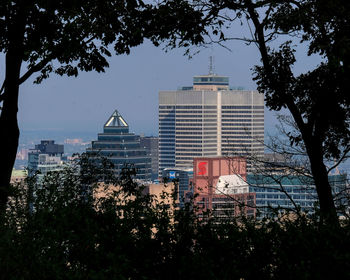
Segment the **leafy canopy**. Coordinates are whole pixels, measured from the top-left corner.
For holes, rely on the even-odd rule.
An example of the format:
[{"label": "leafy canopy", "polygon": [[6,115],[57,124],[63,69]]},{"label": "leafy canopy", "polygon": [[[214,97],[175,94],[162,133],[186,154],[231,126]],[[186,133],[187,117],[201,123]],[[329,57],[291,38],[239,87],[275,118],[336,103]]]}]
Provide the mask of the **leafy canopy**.
[{"label": "leafy canopy", "polygon": [[16,55],[21,57],[27,65],[27,71],[20,79],[21,84],[36,72],[41,72],[34,82],[39,83],[53,72],[60,75],[77,76],[79,70],[103,72],[108,65],[107,58],[111,56],[111,47],[112,45],[116,54],[129,54],[131,48],[143,43],[144,39],[149,39],[156,45],[166,38],[179,39],[180,46],[187,40],[195,44],[202,40],[202,36],[192,36],[192,34],[200,34],[201,25],[196,23],[201,17],[201,12],[193,10],[187,2],[176,0],[163,4],[154,5],[138,0],[112,0],[108,1],[90,0],[20,0],[14,1],[6,0],[0,2],[0,52],[8,53],[16,41]]}]

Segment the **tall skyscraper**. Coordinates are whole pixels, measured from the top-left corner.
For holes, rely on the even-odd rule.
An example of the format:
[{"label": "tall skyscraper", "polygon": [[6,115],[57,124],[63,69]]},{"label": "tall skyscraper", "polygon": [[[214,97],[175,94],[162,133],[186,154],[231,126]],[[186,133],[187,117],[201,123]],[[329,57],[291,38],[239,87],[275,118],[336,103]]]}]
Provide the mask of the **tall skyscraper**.
[{"label": "tall skyscraper", "polygon": [[92,141],[92,147],[87,149],[87,153],[91,155],[91,157],[104,157],[111,161],[114,165],[116,174],[118,174],[124,166],[131,165],[137,169],[136,179],[149,180],[151,179],[151,160],[145,149],[140,146],[140,136],[134,134],[129,132],[129,126],[117,110],[116,110],[107,121],[104,126],[103,133],[98,133],[98,141]]},{"label": "tall skyscraper", "polygon": [[[183,167],[192,167],[194,157],[227,155],[232,156],[249,156],[253,155],[262,156],[264,151],[263,143],[264,139],[264,96],[256,91],[240,90],[229,90],[229,77],[211,74],[193,77],[193,87],[184,87],[176,91],[159,91],[159,169],[160,175],[164,168]],[[248,171],[253,167],[248,157]]]}]

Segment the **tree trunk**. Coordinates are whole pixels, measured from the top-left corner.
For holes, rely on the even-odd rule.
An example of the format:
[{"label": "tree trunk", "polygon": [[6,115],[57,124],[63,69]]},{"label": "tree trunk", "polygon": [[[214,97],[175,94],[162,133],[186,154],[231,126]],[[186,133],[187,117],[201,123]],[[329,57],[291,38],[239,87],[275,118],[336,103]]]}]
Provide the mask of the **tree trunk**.
[{"label": "tree trunk", "polygon": [[6,205],[11,188],[10,187],[10,182],[12,170],[16,157],[19,140],[19,131],[17,118],[19,90],[19,84],[20,74],[24,51],[24,37],[26,21],[25,12],[26,14],[25,1],[19,1],[14,7],[14,15],[7,15],[6,21],[9,23],[8,28],[8,45],[5,62],[6,64],[4,86],[3,101],[0,119],[0,130],[2,134],[0,138],[0,145],[2,152],[2,156],[0,160],[0,215],[2,215],[6,209]]},{"label": "tree trunk", "polygon": [[[298,127],[299,131],[301,132],[302,138],[306,148],[307,155],[310,161],[311,166],[311,170],[318,196],[320,205],[320,211],[321,217],[327,224],[339,225],[335,205],[333,199],[332,192],[328,177],[328,173],[323,161],[322,145],[319,141],[319,137],[312,137],[305,127],[302,114],[297,107],[295,101],[292,97],[288,97],[285,103]],[[266,72],[269,79],[266,83],[270,85],[270,89],[282,97],[285,93],[284,89],[279,87],[274,87],[279,85],[278,81],[275,78],[270,64],[268,50],[265,39],[264,28],[266,27],[263,23],[259,21],[259,16],[251,0],[247,0],[245,3],[247,6],[247,10],[255,27],[255,32],[254,34],[258,44],[265,72]]]},{"label": "tree trunk", "polygon": [[19,131],[17,119],[18,106],[19,84],[20,71],[22,60],[21,50],[17,46],[11,50],[10,48],[6,56],[6,68],[3,106],[2,107],[0,119],[0,129],[2,133],[2,137],[0,137],[0,146],[2,151],[2,155],[0,161],[0,214],[5,211],[7,201],[10,191],[10,180],[13,166],[15,161],[19,139]]},{"label": "tree trunk", "polygon": [[312,174],[318,196],[320,207],[320,211],[321,217],[327,224],[336,226],[340,224],[339,223],[333,198],[331,184],[330,186],[327,169],[323,161],[323,155],[319,148],[318,149],[316,145],[312,147],[307,147],[309,159],[310,159],[311,169]]}]

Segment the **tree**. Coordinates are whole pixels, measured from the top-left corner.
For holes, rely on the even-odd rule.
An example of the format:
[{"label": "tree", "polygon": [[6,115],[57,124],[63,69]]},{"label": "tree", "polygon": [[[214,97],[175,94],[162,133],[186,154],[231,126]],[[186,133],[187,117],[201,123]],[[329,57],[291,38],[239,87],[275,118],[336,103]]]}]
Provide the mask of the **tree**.
[{"label": "tree", "polygon": [[[298,129],[296,134],[289,133],[290,145],[304,147],[308,157],[319,200],[322,219],[327,223],[338,224],[337,216],[329,182],[326,162],[336,160],[338,164],[347,157],[350,149],[350,99],[348,78],[350,70],[350,3],[346,1],[308,0],[296,0],[292,1],[278,0],[267,1],[263,0],[204,0],[193,2],[194,7],[203,12],[203,23],[208,27],[202,35],[208,38],[207,43],[217,43],[221,44],[230,39],[242,40],[249,44],[255,44],[259,51],[261,59],[261,65],[254,67],[254,78],[258,85],[258,90],[265,95],[266,104],[270,109],[278,111],[284,108],[288,109]],[[292,71],[296,60],[294,44],[301,43],[307,45],[307,55],[318,55],[322,62],[312,70],[299,75]],[[233,38],[225,33],[232,23],[238,21],[242,24],[247,23],[252,36],[248,38],[240,36]],[[283,42],[278,48],[274,48],[278,40]]]},{"label": "tree", "polygon": [[[160,4],[156,6],[146,4],[141,0],[127,0],[123,1],[115,0],[104,1],[94,0],[54,0],[50,1],[34,0],[5,0],[0,2],[0,52],[5,54],[5,77],[0,92],[0,103],[1,107],[0,128],[3,134],[0,138],[0,147],[2,147],[2,156],[0,162],[0,212],[3,212],[9,193],[9,185],[12,168],[14,163],[18,145],[19,133],[17,118],[19,89],[21,84],[27,81],[34,74],[38,74],[34,83],[40,83],[52,73],[60,75],[77,76],[79,71],[92,71],[103,72],[108,65],[107,58],[111,56],[111,45],[116,54],[129,54],[131,48],[140,44],[147,38],[157,45],[163,38],[181,38],[181,42],[189,41],[195,44],[202,38],[191,34],[200,34],[201,25],[195,22],[201,18],[201,12],[193,10],[187,3],[180,1],[171,1],[165,5]],[[166,19],[167,24],[159,25]],[[184,17],[190,15],[190,21]],[[25,72],[21,67],[26,66]]]},{"label": "tree", "polygon": [[[274,216],[260,220],[244,217],[233,217],[229,220],[213,219],[199,219],[192,208],[173,210],[169,204],[174,200],[170,198],[165,186],[157,186],[164,190],[164,198],[144,193],[144,187],[132,180],[134,171],[124,170],[119,178],[115,178],[107,166],[96,170],[85,156],[78,161],[79,165],[48,174],[37,183],[31,178],[27,178],[26,183],[15,184],[4,215],[0,216],[0,263],[1,279],[176,279],[318,279],[331,278],[336,275],[343,279],[348,279],[350,275],[349,248],[349,219],[343,220],[343,227],[334,228],[328,225],[320,224],[318,218],[299,216],[292,220]],[[118,185],[100,183],[101,172],[111,182]],[[89,192],[82,193],[88,187]],[[28,201],[32,206],[28,207]]]}]

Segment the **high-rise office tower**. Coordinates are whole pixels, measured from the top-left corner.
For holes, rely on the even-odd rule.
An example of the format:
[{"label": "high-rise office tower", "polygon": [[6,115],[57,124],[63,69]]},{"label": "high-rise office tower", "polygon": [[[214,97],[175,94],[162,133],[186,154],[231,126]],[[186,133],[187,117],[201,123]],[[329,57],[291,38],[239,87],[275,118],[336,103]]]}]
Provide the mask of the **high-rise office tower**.
[{"label": "high-rise office tower", "polygon": [[105,157],[113,163],[116,174],[120,172],[123,167],[128,165],[136,168],[137,172],[136,179],[149,180],[151,179],[151,160],[145,149],[140,146],[140,136],[134,134],[129,132],[129,126],[117,110],[116,110],[107,121],[104,126],[103,133],[98,133],[98,141],[92,141],[92,147],[87,149],[87,153],[93,158]]},{"label": "high-rise office tower", "polygon": [[158,137],[148,136],[140,136],[140,143],[141,147],[145,148],[147,152],[151,159],[151,160],[152,181],[158,178],[158,146],[159,141]]},{"label": "high-rise office tower", "polygon": [[248,171],[252,168],[252,164],[249,160],[249,156],[253,155],[262,156],[264,151],[263,143],[264,139],[264,96],[256,91],[240,90],[230,90],[228,77],[211,74],[193,77],[193,87],[184,87],[176,91],[159,91],[159,173],[165,168],[180,167],[192,167],[194,157],[226,155],[231,156],[235,155],[248,156]]}]

